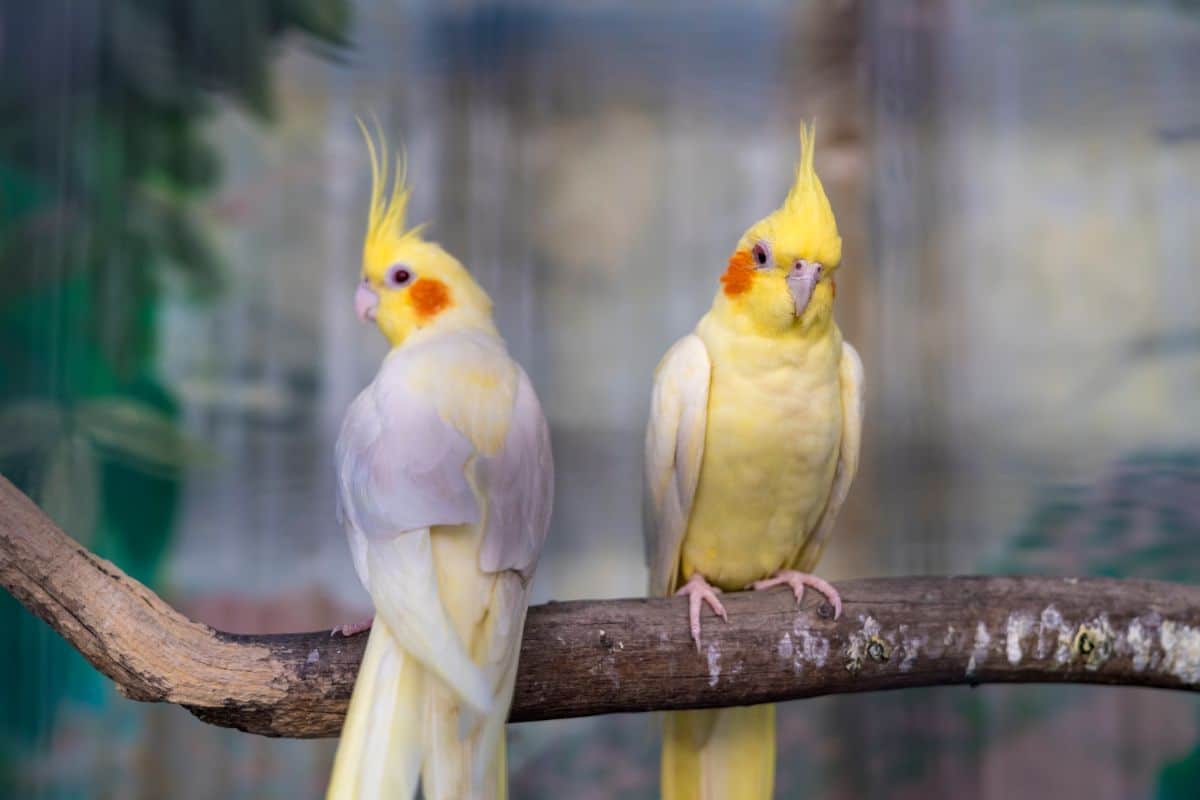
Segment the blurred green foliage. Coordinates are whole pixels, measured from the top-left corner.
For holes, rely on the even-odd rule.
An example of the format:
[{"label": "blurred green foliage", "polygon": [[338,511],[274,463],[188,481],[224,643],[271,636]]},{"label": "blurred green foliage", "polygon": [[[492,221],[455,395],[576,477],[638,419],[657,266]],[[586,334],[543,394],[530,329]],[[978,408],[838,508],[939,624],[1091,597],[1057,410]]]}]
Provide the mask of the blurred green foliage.
[{"label": "blurred green foliage", "polygon": [[[202,123],[229,98],[263,121],[274,115],[269,68],[282,38],[292,32],[330,55],[344,46],[350,17],[347,0],[105,0],[0,2],[0,360],[0,471],[37,499],[67,531],[144,582],[153,582],[168,541],[179,490],[179,468],[199,453],[176,429],[177,405],[155,375],[159,299],[169,281],[203,300],[221,288],[219,260],[204,229],[199,204],[219,182],[219,156],[204,139]],[[15,642],[17,655],[0,669],[0,784],[8,785],[21,742],[46,731],[63,697],[101,703],[106,694],[81,658],[6,596],[0,598],[0,628]]]}]

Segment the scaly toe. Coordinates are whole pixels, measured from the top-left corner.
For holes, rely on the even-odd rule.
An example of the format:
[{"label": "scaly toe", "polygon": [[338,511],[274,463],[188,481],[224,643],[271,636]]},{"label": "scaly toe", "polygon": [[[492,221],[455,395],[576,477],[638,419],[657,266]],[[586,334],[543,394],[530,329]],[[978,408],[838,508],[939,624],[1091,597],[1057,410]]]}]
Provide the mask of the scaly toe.
[{"label": "scaly toe", "polygon": [[803,582],[822,594],[832,606],[834,610],[834,620],[838,619],[841,615],[842,611],[842,602],[840,596],[835,587],[826,581],[814,575],[802,575]]},{"label": "scaly toe", "polygon": [[717,616],[728,622],[728,615],[718,597],[720,590],[710,585],[700,575],[693,575],[675,594],[677,596],[684,595],[688,597],[688,607],[689,631],[699,653],[701,649],[701,625],[700,616],[702,604],[707,604]]},{"label": "scaly toe", "polygon": [[728,615],[723,605],[714,593],[705,597],[709,605],[716,615],[720,616],[728,624]]},{"label": "scaly toe", "polygon": [[701,648],[701,639],[700,606],[701,604],[699,595],[694,593],[689,595],[689,624],[691,635],[698,653]]},{"label": "scaly toe", "polygon": [[833,607],[834,611],[833,619],[836,620],[842,615],[842,601],[839,593],[834,589],[830,594],[826,595],[827,598]]},{"label": "scaly toe", "polygon": [[760,591],[786,584],[790,585],[790,581],[785,577],[778,576],[756,581],[746,587],[755,591]]},{"label": "scaly toe", "polygon": [[842,612],[842,601],[836,589],[826,581],[814,575],[787,570],[781,572],[770,578],[754,582],[751,586],[754,590],[759,591],[786,584],[792,588],[797,603],[801,602],[806,586],[814,589],[822,594],[828,601],[834,609],[834,620],[838,619]]},{"label": "scaly toe", "polygon": [[341,636],[346,637],[368,630],[373,626],[374,617],[363,621],[353,623],[349,623],[334,627],[330,634],[331,638],[340,634]]}]

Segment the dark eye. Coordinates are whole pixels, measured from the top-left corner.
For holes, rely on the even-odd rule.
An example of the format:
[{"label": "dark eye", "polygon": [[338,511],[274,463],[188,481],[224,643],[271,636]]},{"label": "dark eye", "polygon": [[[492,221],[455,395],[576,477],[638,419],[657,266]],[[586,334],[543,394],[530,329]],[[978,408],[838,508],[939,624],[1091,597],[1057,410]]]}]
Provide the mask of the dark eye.
[{"label": "dark eye", "polygon": [[401,287],[410,283],[413,279],[413,272],[408,268],[402,265],[397,265],[390,268],[386,276],[386,283],[391,286],[396,287]]},{"label": "dark eye", "polygon": [[758,267],[762,267],[766,265],[769,259],[769,254],[766,245],[760,242],[755,244],[752,249],[751,254],[754,261]]}]

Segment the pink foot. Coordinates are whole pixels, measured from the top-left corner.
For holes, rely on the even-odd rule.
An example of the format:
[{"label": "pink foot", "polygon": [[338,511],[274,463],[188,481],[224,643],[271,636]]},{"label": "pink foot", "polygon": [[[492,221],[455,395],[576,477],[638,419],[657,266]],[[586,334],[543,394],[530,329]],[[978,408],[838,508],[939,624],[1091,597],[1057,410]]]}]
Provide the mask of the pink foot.
[{"label": "pink foot", "polygon": [[333,628],[330,634],[331,637],[341,634],[342,636],[347,637],[370,629],[373,624],[373,617],[361,621],[342,625]]},{"label": "pink foot", "polygon": [[754,582],[748,588],[755,590],[762,590],[785,584],[791,587],[798,604],[801,600],[806,586],[810,586],[825,596],[834,608],[834,620],[839,618],[842,612],[842,602],[839,594],[833,586],[817,576],[792,570],[780,570],[770,578]]},{"label": "pink foot", "polygon": [[676,596],[687,595],[689,599],[689,612],[690,632],[699,653],[701,645],[700,640],[700,611],[702,601],[708,604],[714,612],[728,623],[727,613],[717,596],[721,591],[713,587],[698,573],[694,573],[685,584],[676,592]]}]

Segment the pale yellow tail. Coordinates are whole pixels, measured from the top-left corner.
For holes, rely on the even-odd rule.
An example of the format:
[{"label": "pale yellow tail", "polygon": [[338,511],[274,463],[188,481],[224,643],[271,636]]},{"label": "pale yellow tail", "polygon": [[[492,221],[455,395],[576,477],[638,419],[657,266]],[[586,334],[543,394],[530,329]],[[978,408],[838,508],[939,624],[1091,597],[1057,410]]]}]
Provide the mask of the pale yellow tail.
[{"label": "pale yellow tail", "polygon": [[424,678],[420,666],[399,648],[385,625],[377,620],[372,628],[342,732],[326,797],[330,800],[373,800],[377,798],[409,798],[414,795],[420,773],[423,746],[421,726],[424,709],[421,688]]},{"label": "pale yellow tail", "polygon": [[666,715],[661,772],[662,800],[768,800],[772,797],[775,759],[775,709],[773,704],[723,709],[671,712]]},{"label": "pale yellow tail", "polygon": [[504,716],[483,718],[462,707],[461,701],[445,685],[434,685],[428,693],[425,735],[428,742],[421,769],[421,787],[424,800],[497,800],[505,797],[507,786],[504,746]]},{"label": "pale yellow tail", "polygon": [[[504,713],[485,719],[465,708],[446,685],[398,647],[387,626],[377,617],[372,628],[344,724],[327,793],[326,800],[407,800],[415,796],[419,780],[423,782],[423,795],[428,800],[463,798],[505,798],[506,790],[504,743]],[[505,698],[512,696],[510,681]]]}]

